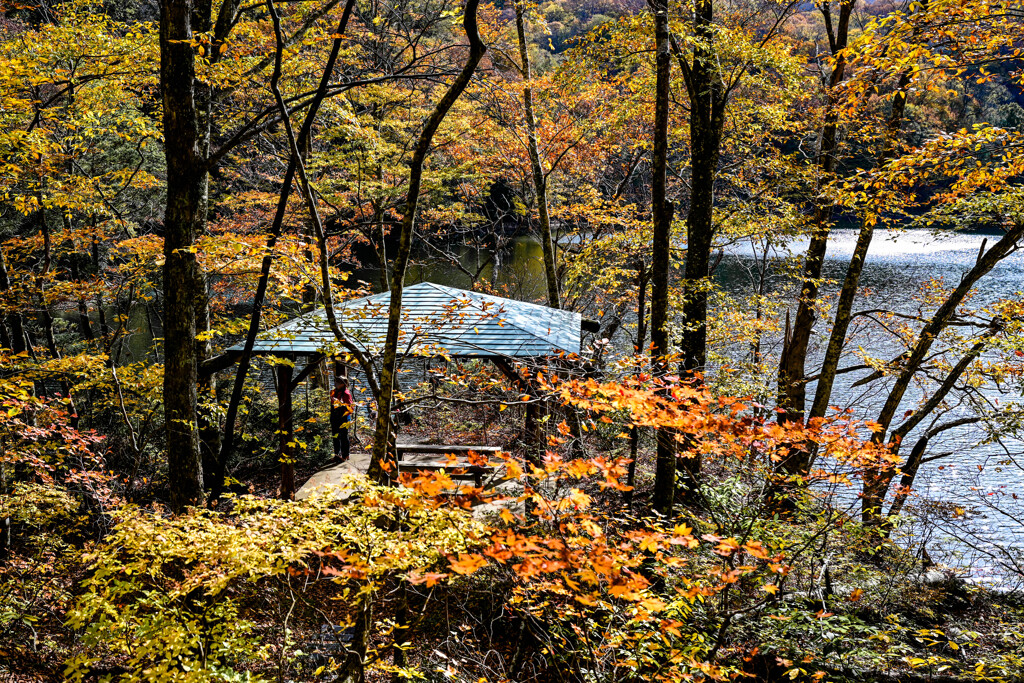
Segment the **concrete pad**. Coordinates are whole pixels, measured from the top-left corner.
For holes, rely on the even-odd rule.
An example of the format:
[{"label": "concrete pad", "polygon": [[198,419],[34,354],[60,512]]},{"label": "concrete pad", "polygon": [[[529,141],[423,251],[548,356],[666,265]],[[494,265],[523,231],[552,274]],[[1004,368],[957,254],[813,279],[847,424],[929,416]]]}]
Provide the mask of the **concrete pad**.
[{"label": "concrete pad", "polygon": [[308,498],[315,491],[326,489],[333,489],[330,495],[343,499],[348,498],[347,491],[339,486],[344,476],[355,474],[361,474],[365,475],[368,471],[371,457],[369,453],[359,452],[352,452],[347,462],[333,465],[321,470],[310,477],[298,490],[295,495],[295,500],[302,500]]}]

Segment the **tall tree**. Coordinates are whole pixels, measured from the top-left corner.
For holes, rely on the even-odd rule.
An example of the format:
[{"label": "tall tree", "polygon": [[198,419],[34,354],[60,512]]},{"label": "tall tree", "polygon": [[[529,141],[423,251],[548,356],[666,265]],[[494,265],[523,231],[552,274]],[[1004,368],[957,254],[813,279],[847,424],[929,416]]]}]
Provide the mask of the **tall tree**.
[{"label": "tall tree", "polygon": [[479,36],[477,13],[480,0],[467,0],[464,11],[463,27],[469,46],[465,62],[460,72],[450,84],[424,123],[415,145],[410,163],[409,181],[401,223],[399,227],[397,252],[393,263],[387,333],[382,354],[377,402],[378,418],[369,473],[372,478],[382,481],[390,478],[386,464],[389,452],[393,445],[394,428],[392,414],[395,392],[404,282],[411,252],[412,241],[423,176],[423,167],[436,132],[452,107],[469,84],[487,48]]},{"label": "tall tree", "polygon": [[[689,182],[689,204],[686,222],[687,242],[682,298],[681,377],[701,384],[707,361],[709,280],[715,225],[716,180],[725,131],[727,109],[731,98],[753,63],[757,49],[734,61],[722,61],[721,24],[716,24],[714,0],[694,0],[690,23],[689,53],[673,35],[670,44],[681,71],[689,102],[690,175]],[[775,39],[794,3],[758,5],[753,11],[767,18],[760,30],[753,32],[753,43],[763,48]],[[700,483],[701,459],[693,453],[680,461],[685,477],[685,490],[693,494]]]},{"label": "tall tree", "polygon": [[160,7],[161,84],[167,179],[167,197],[164,221],[164,393],[168,472],[171,505],[176,511],[203,500],[203,477],[196,410],[198,370],[196,350],[196,301],[204,295],[198,290],[204,281],[196,254],[196,241],[204,230],[207,204],[208,182],[196,90],[196,65],[193,28],[194,3],[190,0],[162,0]]},{"label": "tall tree", "polygon": [[[840,100],[837,90],[844,79],[848,62],[846,52],[849,40],[850,20],[856,0],[840,0],[838,7],[838,16],[833,20],[832,2],[825,2],[820,7],[828,36],[831,70],[824,92],[824,121],[820,132],[816,160],[818,169],[813,221],[814,228],[805,257],[798,306],[791,330],[784,341],[778,372],[778,406],[784,411],[779,415],[782,422],[803,422],[805,408],[807,378],[805,368],[810,340],[815,322],[822,270],[831,229],[833,206],[826,191],[836,167],[839,132]],[[799,462],[789,462],[786,466],[799,468]]]},{"label": "tall tree", "polygon": [[518,0],[515,4],[515,12],[517,36],[522,67],[524,109],[527,128],[528,148],[537,207],[545,275],[548,306],[554,308],[560,308],[560,298],[558,277],[556,267],[556,246],[553,240],[548,205],[548,182],[540,154],[534,104],[531,63],[526,32],[525,9],[525,0]]},{"label": "tall tree", "polygon": [[[652,363],[662,378],[667,374],[667,357],[671,349],[669,305],[671,235],[673,208],[666,191],[668,159],[668,127],[671,80],[671,62],[668,9],[668,0],[650,0],[654,17],[656,74],[654,127],[652,133],[652,208],[653,230],[652,244],[653,260],[651,272],[652,293],[651,298],[651,347]],[[661,429],[657,433],[656,475],[653,502],[654,508],[666,516],[672,513],[676,481],[675,436],[671,430]]]},{"label": "tall tree", "polygon": [[677,55],[689,98],[690,108],[689,128],[691,151],[691,167],[689,209],[686,222],[687,242],[683,297],[682,369],[688,377],[704,371],[707,354],[707,307],[708,299],[707,278],[709,274],[714,224],[715,182],[725,123],[725,113],[731,89],[738,81],[728,85],[719,70],[715,47],[714,0],[695,0],[692,18],[693,46],[690,60],[685,59],[677,44]]},{"label": "tall tree", "polygon": [[[167,195],[164,222],[164,387],[166,443],[171,506],[176,510],[203,500],[203,459],[200,444],[200,429],[212,443],[207,443],[207,451],[219,451],[217,429],[210,415],[201,420],[198,411],[199,364],[211,353],[205,336],[196,335],[209,329],[209,296],[207,278],[197,258],[197,242],[206,230],[209,195],[210,148],[214,94],[211,86],[197,80],[197,50],[209,55],[210,63],[218,61],[239,12],[240,0],[223,0],[214,23],[212,3],[207,0],[160,0],[160,69],[167,178]],[[208,468],[213,459],[211,452],[207,454]],[[213,31],[212,36],[199,36]]]}]

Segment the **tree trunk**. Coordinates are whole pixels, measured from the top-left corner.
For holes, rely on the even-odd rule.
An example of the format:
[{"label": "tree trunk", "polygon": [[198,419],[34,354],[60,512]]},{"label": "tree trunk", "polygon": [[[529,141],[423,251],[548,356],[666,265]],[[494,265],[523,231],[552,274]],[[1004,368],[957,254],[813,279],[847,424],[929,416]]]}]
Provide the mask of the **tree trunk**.
[{"label": "tree trunk", "polygon": [[[216,466],[216,479],[213,485],[213,496],[218,498],[222,491],[226,464],[233,448],[237,415],[243,395],[245,380],[251,363],[252,351],[259,332],[273,258],[273,251],[280,236],[289,198],[299,162],[297,156],[292,154],[283,179],[275,215],[267,240],[266,251],[261,263],[261,270],[254,297],[252,313],[226,413],[224,433]],[[336,31],[336,35],[316,93],[300,128],[297,143],[300,148],[308,143],[314,122],[327,91],[342,43],[342,38],[356,1],[348,0]]]},{"label": "tree trunk", "polygon": [[[218,460],[221,449],[221,428],[219,420],[219,411],[216,373],[199,373],[197,392],[197,411],[199,430],[199,441],[205,487],[213,488],[219,472]],[[199,367],[212,356],[211,320],[210,309],[209,284],[205,276],[198,285],[203,293],[196,301],[197,327],[204,333],[202,341],[196,340],[196,362]]]},{"label": "tree trunk", "polygon": [[[95,335],[91,323],[87,301],[84,295],[80,295],[77,300],[78,308],[78,320],[79,330],[83,338],[88,341],[95,341]],[[80,269],[75,261],[73,260],[70,268],[72,277],[80,286],[83,284],[83,279]],[[70,231],[70,227],[65,217],[66,225],[66,229]]]},{"label": "tree trunk", "polygon": [[[222,475],[219,460],[222,445],[216,373],[200,373],[198,377],[197,402],[197,416],[199,428],[199,440],[205,485],[212,489],[219,489],[216,483]],[[217,20],[214,25],[211,0],[194,0],[192,15],[192,27],[194,33],[213,33],[209,51],[211,65],[219,62],[222,54],[221,49],[231,31],[241,0],[223,0],[219,10]],[[199,137],[199,157],[204,164],[203,172],[206,177],[200,211],[201,223],[195,239],[206,233],[209,208],[208,166],[213,120],[213,106],[217,93],[212,84],[204,83],[196,90]],[[197,263],[193,275],[198,279],[194,284],[197,331],[201,337],[196,339],[195,349],[197,369],[213,356],[211,328],[210,286],[208,276]]]},{"label": "tree trunk", "polygon": [[39,222],[40,232],[43,238],[43,250],[42,269],[36,278],[37,292],[39,303],[41,322],[51,358],[56,359],[60,357],[54,334],[54,320],[50,306],[46,299],[46,280],[50,271],[52,260],[52,240],[46,213],[42,191],[36,192],[39,205]]},{"label": "tree trunk", "polygon": [[[638,299],[637,314],[638,320],[637,327],[636,352],[639,356],[643,351],[645,345],[647,332],[646,312],[646,295],[648,275],[643,259],[639,259],[637,277],[637,293]],[[628,490],[624,492],[624,502],[627,508],[631,508],[634,498],[636,463],[638,456],[640,432],[638,426],[632,425],[629,433],[630,449],[630,461],[627,473],[627,483]],[[638,361],[638,373],[642,370]]]},{"label": "tree trunk", "polygon": [[364,593],[354,590],[356,597],[356,610],[351,627],[352,637],[350,641],[344,645],[344,654],[337,670],[337,674],[334,680],[340,683],[365,683],[366,679],[365,670],[366,655],[370,645],[373,614],[373,600],[372,593]]},{"label": "tree trunk", "polygon": [[[834,383],[851,318],[853,304],[859,288],[859,281],[873,234],[874,222],[869,216],[863,222],[839,297],[829,341],[817,383],[809,419],[824,417],[828,409]],[[899,131],[905,110],[908,88],[911,82],[911,75],[905,72],[899,80],[887,127],[886,137],[875,167],[881,167],[890,156],[895,143],[895,137]],[[809,460],[800,468],[804,471],[809,464]]]},{"label": "tree trunk", "polygon": [[464,28],[469,44],[469,51],[463,68],[425,122],[416,144],[410,164],[410,177],[403,216],[400,226],[398,249],[394,263],[391,283],[388,325],[380,371],[378,403],[378,420],[369,473],[373,479],[383,482],[392,479],[385,465],[393,439],[392,409],[396,385],[397,357],[400,330],[402,297],[405,276],[410,256],[412,238],[422,179],[423,166],[435,133],[451,108],[468,85],[486,49],[478,34],[477,13],[479,0],[467,0],[464,13]]},{"label": "tree trunk", "polygon": [[532,80],[532,73],[525,27],[525,9],[523,0],[518,0],[515,5],[516,24],[524,84],[523,92],[525,116],[527,125],[528,145],[535,194],[538,207],[538,214],[547,292],[548,306],[552,308],[560,308],[559,284],[556,269],[556,248],[552,238],[547,197],[547,180],[540,156],[533,99]]},{"label": "tree trunk", "polygon": [[692,377],[703,372],[706,365],[708,281],[713,232],[714,186],[724,125],[725,98],[721,89],[712,42],[716,39],[712,28],[713,14],[713,0],[698,0],[695,6],[694,33],[704,41],[695,46],[692,66],[687,80],[690,100],[690,130],[691,152],[690,206],[687,221],[687,245],[683,303],[684,330],[682,336],[683,376]]},{"label": "tree trunk", "polygon": [[[23,318],[20,312],[14,312],[6,316],[6,323],[10,330],[10,349],[15,353],[22,353],[27,351],[26,336],[24,325]],[[11,282],[3,250],[0,247],[0,292],[9,292],[11,289]]]},{"label": "tree trunk", "polygon": [[[61,354],[56,342],[54,327],[54,317],[50,303],[46,299],[46,286],[53,260],[52,247],[52,237],[43,202],[42,192],[38,192],[40,227],[44,246],[42,270],[37,278],[37,283],[41,317],[48,348],[51,358],[56,359],[61,358]],[[70,383],[62,379],[60,383],[63,394],[68,402],[69,422],[71,427],[77,429],[79,425],[79,419]]]},{"label": "tree trunk", "polygon": [[[833,205],[822,192],[823,186],[828,184],[835,169],[839,112],[836,90],[844,79],[847,62],[845,52],[848,42],[850,17],[855,4],[854,0],[841,0],[838,22],[833,30],[829,3],[821,6],[829,36],[830,50],[834,65],[825,95],[825,119],[820,136],[817,163],[819,170],[814,222],[815,227],[806,254],[803,272],[803,282],[791,334],[783,348],[778,370],[778,405],[784,411],[779,418],[780,423],[803,422],[806,402],[806,373],[805,368],[810,338],[815,324],[820,282],[830,231]],[[793,474],[806,468],[806,449],[795,449],[795,460],[787,459],[782,466]]]},{"label": "tree trunk", "polygon": [[410,630],[412,626],[412,616],[409,604],[410,591],[407,584],[403,582],[397,587],[398,597],[398,604],[395,610],[395,619],[393,640],[392,645],[393,665],[397,670],[392,675],[392,683],[402,683],[408,680],[408,675],[404,670],[408,665],[408,659],[406,651],[406,644],[410,638]]},{"label": "tree trunk", "polygon": [[[687,246],[683,288],[683,326],[681,349],[683,357],[679,375],[695,383],[702,383],[707,359],[707,314],[710,262],[714,225],[715,181],[724,127],[727,98],[717,66],[714,43],[716,36],[713,26],[714,12],[713,0],[698,0],[694,6],[693,23],[694,34],[701,40],[694,45],[692,63],[685,75],[690,105],[691,176],[690,181],[690,204],[687,219]],[[700,484],[701,460],[688,439],[684,439],[685,455],[680,460],[683,477],[683,495],[692,500]]]},{"label": "tree trunk", "polygon": [[[655,112],[652,148],[652,202],[653,236],[652,242],[651,349],[652,364],[656,373],[663,377],[668,373],[666,357],[670,352],[669,287],[670,273],[671,232],[673,208],[666,196],[668,141],[668,126],[671,68],[669,41],[668,6],[667,0],[653,0],[655,28],[656,66]],[[671,430],[659,429],[657,435],[656,474],[652,501],[654,508],[666,516],[671,515],[674,501],[676,472],[675,435]]]},{"label": "tree trunk", "polygon": [[188,0],[161,0],[160,8],[161,83],[167,176],[167,201],[164,220],[164,395],[169,489],[172,510],[181,511],[185,506],[201,503],[203,496],[203,476],[196,415],[197,395],[197,361],[195,349],[197,284],[202,279],[195,251],[196,240],[203,229],[207,179],[205,164],[200,148],[202,140],[195,96],[195,60],[192,44],[192,3]]},{"label": "tree trunk", "polygon": [[[110,332],[106,318],[105,305],[102,289],[98,289],[96,296],[96,303],[99,325],[100,336],[105,340],[108,336]],[[94,233],[91,248],[91,257],[96,276],[102,280],[102,267],[99,252],[99,242]],[[155,336],[150,325],[150,337]],[[95,218],[93,225],[95,230]]]}]

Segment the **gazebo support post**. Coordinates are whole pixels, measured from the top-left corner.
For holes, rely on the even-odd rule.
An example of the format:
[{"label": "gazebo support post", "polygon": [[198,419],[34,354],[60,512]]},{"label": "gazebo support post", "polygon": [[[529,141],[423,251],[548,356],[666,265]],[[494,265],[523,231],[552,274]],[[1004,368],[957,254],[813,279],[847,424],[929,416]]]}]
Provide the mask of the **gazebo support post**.
[{"label": "gazebo support post", "polygon": [[292,378],[289,393],[294,393],[300,384],[308,378],[317,376],[319,367],[325,356],[319,353],[307,356],[307,363],[303,370],[297,375]]},{"label": "gazebo support post", "polygon": [[276,367],[278,408],[278,427],[279,441],[278,456],[281,467],[281,477],[280,498],[288,500],[294,499],[295,491],[295,482],[293,448],[294,440],[294,425],[292,399],[291,394],[294,387],[292,380],[293,368],[292,364],[281,364]]},{"label": "gazebo support post", "polygon": [[539,467],[541,463],[542,443],[540,428],[540,417],[541,407],[538,402],[529,381],[523,377],[503,358],[492,358],[493,364],[525,394],[529,399],[525,407],[524,426],[524,433],[527,446],[526,458],[527,462]]},{"label": "gazebo support post", "polygon": [[529,463],[535,466],[540,467],[542,463],[541,450],[542,452],[539,416],[540,410],[539,404],[535,402],[535,396],[529,395],[530,401],[525,408],[525,412],[524,427],[528,446],[527,455],[527,459]]}]

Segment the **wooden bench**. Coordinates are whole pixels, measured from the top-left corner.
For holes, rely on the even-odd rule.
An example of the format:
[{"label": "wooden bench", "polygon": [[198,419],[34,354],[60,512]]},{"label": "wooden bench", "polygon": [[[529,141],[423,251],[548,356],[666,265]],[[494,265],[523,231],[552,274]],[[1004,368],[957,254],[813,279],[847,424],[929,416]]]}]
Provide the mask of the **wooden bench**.
[{"label": "wooden bench", "polygon": [[423,462],[407,460],[405,456],[413,454],[436,455],[454,455],[474,453],[492,455],[499,453],[502,448],[493,446],[475,446],[453,445],[423,444],[396,444],[396,452],[399,471],[443,471],[453,478],[473,479],[477,487],[481,486],[484,477],[491,475],[495,472],[496,468],[490,465],[479,465],[468,463],[463,464],[443,461],[431,461]]}]

